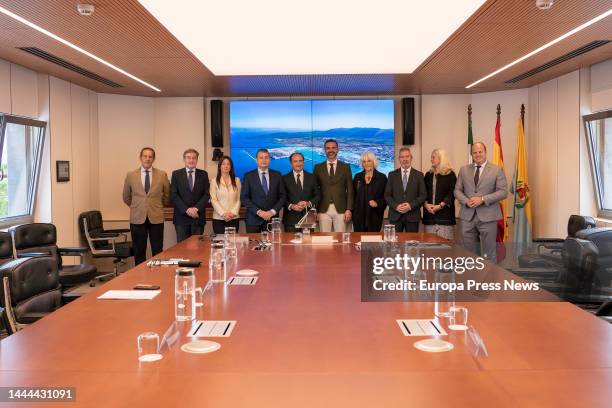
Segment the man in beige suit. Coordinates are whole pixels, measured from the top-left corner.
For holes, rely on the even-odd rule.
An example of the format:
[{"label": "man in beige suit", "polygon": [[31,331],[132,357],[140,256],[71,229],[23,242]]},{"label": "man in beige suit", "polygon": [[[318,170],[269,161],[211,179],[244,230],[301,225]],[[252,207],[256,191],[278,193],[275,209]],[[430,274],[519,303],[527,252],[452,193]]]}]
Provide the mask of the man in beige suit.
[{"label": "man in beige suit", "polygon": [[150,241],[152,256],[160,253],[163,249],[163,242],[164,220],[163,207],[170,203],[170,185],[166,172],[152,167],[155,157],[155,152],[153,148],[145,147],[140,152],[141,167],[126,174],[123,192],[123,200],[130,208],[130,225],[136,266],[146,260],[147,237]]}]

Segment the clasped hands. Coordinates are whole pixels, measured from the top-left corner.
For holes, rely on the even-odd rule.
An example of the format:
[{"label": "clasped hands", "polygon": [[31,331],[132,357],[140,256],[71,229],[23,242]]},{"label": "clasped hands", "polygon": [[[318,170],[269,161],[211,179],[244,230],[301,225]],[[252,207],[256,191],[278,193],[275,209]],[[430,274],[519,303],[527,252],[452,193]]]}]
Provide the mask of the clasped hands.
[{"label": "clasped hands", "polygon": [[300,212],[309,207],[310,207],[309,202],[302,200],[295,204],[291,204],[290,206],[292,211],[296,211]]},{"label": "clasped hands", "polygon": [[186,210],[186,214],[190,217],[196,219],[199,217],[199,212],[197,208],[195,207],[191,207]]},{"label": "clasped hands", "polygon": [[268,221],[274,216],[274,212],[271,210],[266,211],[262,210],[258,210],[257,213],[257,215],[266,221]]},{"label": "clasped hands", "polygon": [[412,209],[409,203],[407,202],[399,204],[396,208],[396,211],[403,214],[404,213],[406,213]]},{"label": "clasped hands", "polygon": [[475,196],[469,199],[466,204],[469,208],[474,208],[479,206],[483,204],[484,202],[483,197],[477,196],[479,197]]}]

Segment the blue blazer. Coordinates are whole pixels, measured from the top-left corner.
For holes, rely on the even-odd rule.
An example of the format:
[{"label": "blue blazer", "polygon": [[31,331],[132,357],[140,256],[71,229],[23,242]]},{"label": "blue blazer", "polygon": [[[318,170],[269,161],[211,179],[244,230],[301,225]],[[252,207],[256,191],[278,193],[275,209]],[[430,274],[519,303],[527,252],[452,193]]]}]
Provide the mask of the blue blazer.
[{"label": "blue blazer", "polygon": [[267,195],[264,193],[257,168],[244,174],[243,178],[241,194],[241,199],[242,205],[247,209],[246,220],[246,225],[261,225],[265,220],[257,215],[258,210],[267,211],[273,209],[277,212],[277,217],[280,217],[280,211],[285,202],[285,190],[283,185],[281,173],[274,170],[268,169],[268,183],[269,187]]},{"label": "blue blazer", "polygon": [[[197,168],[194,175],[194,189],[192,193],[189,188],[187,173],[184,167],[183,168],[173,171],[171,179],[171,199],[175,206],[174,210],[173,223],[176,225],[185,225],[194,224],[203,225],[206,223],[205,214],[205,209],[210,199],[209,190],[209,181],[207,172]],[[186,214],[186,210],[192,207],[197,207],[199,214],[199,219],[193,219]]]}]

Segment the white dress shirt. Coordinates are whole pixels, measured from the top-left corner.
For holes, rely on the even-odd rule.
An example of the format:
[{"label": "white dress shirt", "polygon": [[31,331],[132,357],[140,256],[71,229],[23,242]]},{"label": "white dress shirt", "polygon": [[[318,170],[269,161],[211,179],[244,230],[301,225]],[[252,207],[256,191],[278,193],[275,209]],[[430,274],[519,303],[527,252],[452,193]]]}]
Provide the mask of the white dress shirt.
[{"label": "white dress shirt", "polygon": [[334,166],[334,174],[336,174],[338,169],[338,165],[337,167],[338,161],[336,160],[334,161],[327,161],[327,165],[328,175],[332,176],[331,175],[331,164],[335,165]]},{"label": "white dress shirt", "polygon": [[304,174],[304,172],[303,171],[297,172],[293,171],[294,177],[294,179],[297,185],[298,181],[297,177],[299,174],[300,178],[300,186],[303,190]]},{"label": "white dress shirt", "polygon": [[474,172],[474,176],[476,175],[476,171],[480,170],[479,176],[479,180],[482,175],[482,173],[485,167],[488,162],[489,161],[485,161],[481,166],[480,164],[480,168],[479,170],[476,166],[478,165],[475,163],[473,163],[475,171]]}]

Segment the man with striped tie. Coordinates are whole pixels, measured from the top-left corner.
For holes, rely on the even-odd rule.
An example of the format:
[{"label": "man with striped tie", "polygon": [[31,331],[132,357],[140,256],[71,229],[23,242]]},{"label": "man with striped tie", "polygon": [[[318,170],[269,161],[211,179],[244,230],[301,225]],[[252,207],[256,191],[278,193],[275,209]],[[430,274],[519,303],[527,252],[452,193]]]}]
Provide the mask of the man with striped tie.
[{"label": "man with striped tie", "polygon": [[259,149],[256,154],[256,158],[257,168],[244,174],[241,193],[241,201],[247,211],[246,218],[246,229],[247,233],[253,233],[260,232],[265,229],[272,218],[278,217],[279,213],[285,202],[285,190],[283,185],[281,173],[277,171],[269,169],[270,157],[269,153],[267,149]]},{"label": "man with striped tie", "polygon": [[171,178],[171,198],[174,205],[174,211],[173,222],[175,226],[178,243],[193,235],[200,235],[203,233],[206,221],[205,216],[205,209],[210,199],[208,173],[204,170],[196,168],[199,156],[199,154],[195,149],[189,148],[183,154],[185,167],[174,171]]}]

